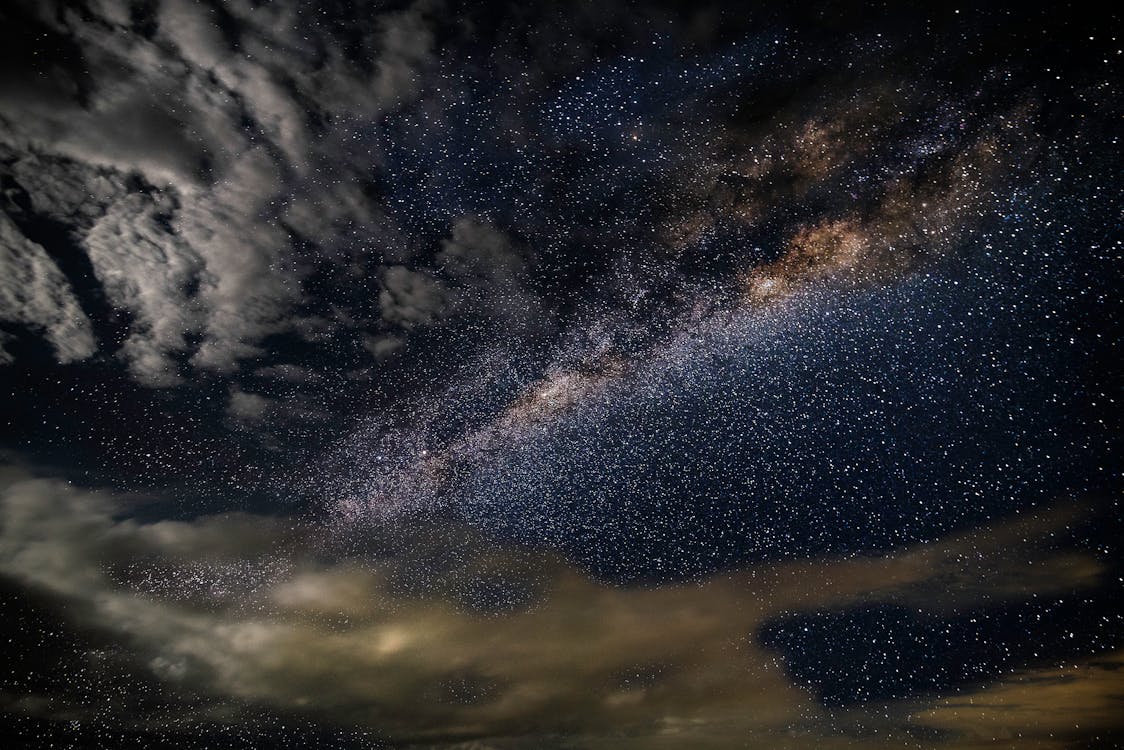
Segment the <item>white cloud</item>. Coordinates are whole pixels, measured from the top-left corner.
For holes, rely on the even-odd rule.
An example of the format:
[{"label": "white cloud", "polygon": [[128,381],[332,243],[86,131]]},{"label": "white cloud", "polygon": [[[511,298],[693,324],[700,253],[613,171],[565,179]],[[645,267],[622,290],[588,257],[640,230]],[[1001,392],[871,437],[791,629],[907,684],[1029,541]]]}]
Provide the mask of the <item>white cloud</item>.
[{"label": "white cloud", "polygon": [[[52,346],[60,363],[86,359],[96,351],[96,345],[89,320],[81,309],[70,285],[62,272],[41,246],[27,239],[5,212],[0,212],[0,320],[30,326],[43,331],[45,337]],[[0,346],[0,361],[10,360],[10,356]]]},{"label": "white cloud", "polygon": [[[386,320],[408,327],[430,324],[448,313],[446,294],[437,279],[398,265],[409,257],[405,238],[365,186],[379,157],[378,146],[356,144],[354,131],[375,129],[382,114],[417,100],[427,76],[438,75],[429,1],[371,17],[370,28],[358,40],[368,56],[363,64],[348,59],[333,38],[295,30],[300,14],[292,3],[267,6],[236,0],[220,11],[237,19],[237,43],[221,28],[219,10],[187,0],[161,0],[156,7],[154,36],[132,32],[128,4],[102,0],[88,10],[99,17],[38,8],[37,21],[81,53],[81,73],[68,62],[0,81],[0,151],[5,155],[5,169],[31,200],[30,213],[48,216],[66,227],[83,247],[110,303],[131,315],[131,327],[119,353],[138,382],[156,387],[183,383],[182,356],[196,369],[228,374],[262,353],[265,337],[289,331],[319,342],[323,332],[312,330],[320,319],[303,311],[305,262],[295,256],[290,230],[319,249],[314,263],[332,264],[358,280],[374,265],[386,265],[380,297]],[[77,359],[89,346],[61,347],[59,356]],[[332,326],[352,327],[347,315],[336,315]],[[55,344],[68,338],[55,322]],[[319,123],[315,139],[310,136],[310,123]]]},{"label": "white cloud", "polygon": [[239,360],[262,352],[257,344],[263,336],[285,330],[290,325],[287,316],[292,306],[302,298],[299,280],[285,263],[290,248],[288,236],[279,226],[261,217],[265,206],[279,191],[281,184],[276,165],[262,149],[255,149],[237,158],[223,179],[206,192],[190,195],[172,222],[173,230],[203,259],[198,296],[205,309],[204,324],[205,338],[191,361],[197,366],[222,372],[234,371]]},{"label": "white cloud", "polygon": [[200,312],[189,297],[188,286],[202,268],[202,260],[189,245],[162,225],[175,210],[169,199],[162,195],[129,194],[112,204],[84,238],[91,262],[113,305],[133,310],[135,321],[122,350],[132,372],[141,383],[153,386],[173,385],[181,380],[169,353],[183,350],[188,346],[184,335],[200,328]]}]

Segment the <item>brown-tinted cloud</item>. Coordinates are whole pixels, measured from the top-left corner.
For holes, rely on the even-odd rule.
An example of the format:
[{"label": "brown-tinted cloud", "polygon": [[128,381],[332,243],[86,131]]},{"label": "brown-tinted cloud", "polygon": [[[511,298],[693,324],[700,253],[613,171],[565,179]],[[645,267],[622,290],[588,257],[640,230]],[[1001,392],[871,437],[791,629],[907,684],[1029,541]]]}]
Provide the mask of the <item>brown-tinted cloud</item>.
[{"label": "brown-tinted cloud", "polygon": [[[332,724],[367,727],[395,741],[442,744],[472,738],[535,743],[559,732],[587,739],[588,747],[611,746],[766,746],[821,747],[854,739],[831,727],[838,717],[789,680],[777,656],[763,649],[753,637],[758,626],[778,614],[890,600],[926,611],[995,603],[1096,585],[1104,571],[1088,554],[1051,552],[1042,541],[1078,517],[1072,509],[1008,522],[879,557],[762,564],[697,582],[622,589],[597,582],[548,554],[501,547],[448,527],[439,538],[395,528],[373,533],[366,554],[331,549],[311,542],[313,529],[304,524],[236,514],[181,522],[144,523],[120,518],[121,501],[9,471],[0,506],[0,568],[4,575],[57,598],[79,625],[113,633],[159,678],[176,688],[299,714]],[[907,726],[940,726],[950,732],[940,746],[973,740],[993,717],[964,710],[962,699],[923,706],[902,704],[886,718],[887,737]],[[1000,698],[1014,706],[1004,714],[1012,727],[1042,693],[1022,698],[1018,681]],[[1111,726],[1106,700],[1083,704],[1094,726]],[[9,703],[8,710],[30,710],[29,698]],[[1117,678],[1098,675],[1099,696]],[[1065,720],[1042,716],[1039,726]]]}]

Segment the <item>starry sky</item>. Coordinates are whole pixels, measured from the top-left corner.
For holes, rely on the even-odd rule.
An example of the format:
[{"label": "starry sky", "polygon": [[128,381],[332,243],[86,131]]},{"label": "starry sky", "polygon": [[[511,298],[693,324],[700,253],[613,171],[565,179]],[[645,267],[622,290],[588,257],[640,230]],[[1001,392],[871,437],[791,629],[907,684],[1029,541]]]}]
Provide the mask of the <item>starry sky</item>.
[{"label": "starry sky", "polygon": [[464,3],[453,0],[13,0],[0,10],[0,740],[15,748],[415,748],[477,750],[656,748],[1099,748],[1124,746],[1124,539],[1118,433],[1122,173],[1119,15],[1068,5],[676,2]]}]

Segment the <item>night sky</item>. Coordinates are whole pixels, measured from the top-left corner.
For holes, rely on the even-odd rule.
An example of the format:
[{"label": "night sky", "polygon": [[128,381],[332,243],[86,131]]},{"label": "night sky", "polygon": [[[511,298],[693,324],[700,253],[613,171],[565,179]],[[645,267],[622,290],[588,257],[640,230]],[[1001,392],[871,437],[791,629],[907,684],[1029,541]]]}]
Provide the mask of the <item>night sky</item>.
[{"label": "night sky", "polygon": [[419,748],[475,750],[699,748],[1124,748],[1124,519],[1119,452],[1122,48],[1118,15],[1068,5],[654,2],[495,2],[335,0],[13,0],[0,7],[0,738],[3,748]]}]

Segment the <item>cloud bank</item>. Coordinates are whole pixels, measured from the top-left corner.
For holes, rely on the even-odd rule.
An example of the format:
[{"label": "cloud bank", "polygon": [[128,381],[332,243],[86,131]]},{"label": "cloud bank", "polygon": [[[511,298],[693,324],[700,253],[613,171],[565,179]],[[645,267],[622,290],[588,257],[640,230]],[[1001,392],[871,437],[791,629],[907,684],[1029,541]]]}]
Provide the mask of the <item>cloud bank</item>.
[{"label": "cloud bank", "polygon": [[[803,747],[848,743],[847,723],[790,681],[780,660],[757,642],[755,633],[770,617],[884,601],[929,613],[988,606],[1094,587],[1105,571],[1089,554],[1053,551],[1042,542],[1080,517],[1072,510],[1038,515],[935,541],[880,558],[814,560],[755,566],[691,583],[621,588],[606,586],[544,553],[495,546],[465,531],[446,529],[440,546],[426,534],[364,539],[363,549],[327,546],[314,527],[281,519],[234,514],[183,521],[131,521],[121,500],[8,470],[0,506],[0,572],[57,600],[73,626],[113,633],[156,678],[181,690],[306,716],[312,720],[375,731],[390,741],[450,746],[458,738],[529,747],[558,731],[588,738],[590,746],[703,746],[724,746],[746,736]],[[928,726],[948,731],[935,746],[966,747],[986,731],[1016,732],[1042,747],[1064,746],[1069,703],[1051,704],[1060,687],[1049,669],[1016,676],[1008,683],[981,689],[979,709],[970,697],[931,703],[904,701],[889,707],[883,727],[886,747]],[[1121,685],[1110,658],[1078,667],[1065,693],[1101,724]],[[1022,721],[1028,711],[1042,712],[1030,726]]]}]

